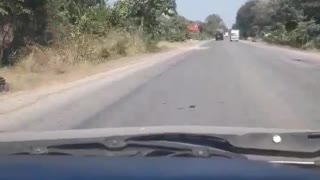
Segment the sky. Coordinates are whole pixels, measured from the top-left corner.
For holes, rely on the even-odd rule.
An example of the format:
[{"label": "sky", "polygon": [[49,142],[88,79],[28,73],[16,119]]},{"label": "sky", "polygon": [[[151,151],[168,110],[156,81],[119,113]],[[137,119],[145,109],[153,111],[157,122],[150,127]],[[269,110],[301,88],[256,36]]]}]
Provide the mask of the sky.
[{"label": "sky", "polygon": [[[180,15],[182,15],[188,19],[191,20],[195,20],[193,21],[199,20],[204,21],[208,15],[213,14],[218,14],[224,21],[228,28],[231,28],[235,21],[236,16],[237,12],[239,9],[247,0],[176,0],[177,4],[177,9]],[[117,0],[108,0],[108,2],[114,2]]]},{"label": "sky", "polygon": [[211,14],[218,14],[224,21],[227,26],[227,27],[231,28],[235,21],[236,16],[238,9],[248,0],[176,0],[177,4],[177,8],[180,15],[182,15],[188,19],[193,20],[199,20],[204,21],[207,16]]}]

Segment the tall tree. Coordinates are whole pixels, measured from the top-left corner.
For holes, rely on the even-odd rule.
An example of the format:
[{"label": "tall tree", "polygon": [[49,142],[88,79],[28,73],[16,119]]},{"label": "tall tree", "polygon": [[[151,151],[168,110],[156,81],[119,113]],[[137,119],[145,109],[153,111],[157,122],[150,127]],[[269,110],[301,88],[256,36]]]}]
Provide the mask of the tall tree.
[{"label": "tall tree", "polygon": [[236,21],[236,28],[240,29],[241,35],[245,37],[250,36],[253,34],[252,28],[253,28],[256,15],[254,9],[256,6],[258,2],[258,0],[251,0],[247,2],[239,9],[239,10],[237,14]]},{"label": "tall tree", "polygon": [[217,30],[220,29],[224,31],[228,30],[223,20],[219,15],[215,14],[210,14],[205,20],[205,21],[200,27],[202,31],[212,36],[214,36]]},{"label": "tall tree", "polygon": [[299,3],[300,3],[304,10],[305,15],[307,16],[308,20],[313,19],[315,19],[317,23],[320,23],[320,1],[318,0],[297,0],[298,2]]},{"label": "tall tree", "polygon": [[148,33],[153,35],[153,36],[159,33],[156,29],[159,29],[160,23],[159,17],[164,16],[173,16],[177,14],[176,8],[176,4],[175,0],[138,0],[140,1],[132,0],[123,0],[126,1],[129,7],[130,16],[136,23],[140,28],[142,30]]},{"label": "tall tree", "polygon": [[[287,44],[299,47],[311,44],[309,43],[320,44],[320,2],[316,0],[250,0],[240,8],[237,15],[236,27],[242,31],[242,36],[247,35],[252,36],[260,34],[269,33],[269,39],[273,42]],[[315,42],[319,40],[319,43]]]}]

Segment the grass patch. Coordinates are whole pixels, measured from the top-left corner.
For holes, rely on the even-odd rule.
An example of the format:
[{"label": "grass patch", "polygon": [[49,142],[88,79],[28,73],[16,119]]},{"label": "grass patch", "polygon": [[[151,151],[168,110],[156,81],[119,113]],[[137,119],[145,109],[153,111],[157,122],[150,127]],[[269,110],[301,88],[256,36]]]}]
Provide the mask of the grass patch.
[{"label": "grass patch", "polygon": [[19,91],[27,89],[32,89],[41,86],[49,85],[61,80],[60,78],[68,80],[72,80],[76,77],[82,77],[88,74],[92,74],[91,70],[98,65],[121,57],[134,55],[144,53],[147,51],[146,44],[140,36],[122,32],[112,32],[107,37],[87,36],[83,36],[66,40],[58,43],[48,48],[46,48],[35,45],[27,47],[28,54],[19,58],[18,62],[13,66],[0,69],[0,75],[5,77],[5,78],[10,85],[10,91]]},{"label": "grass patch", "polygon": [[[161,42],[157,44],[153,43],[147,43],[137,34],[132,34],[120,32],[114,32],[106,37],[86,36],[82,36],[77,38],[66,40],[47,48],[36,46],[28,47],[29,54],[20,58],[18,62],[14,66],[2,68],[0,70],[0,75],[4,77],[10,85],[10,92],[34,89],[40,87],[52,85],[64,82],[68,82],[79,79],[100,72],[119,67],[125,64],[131,63],[131,60],[122,57],[132,56],[149,52],[157,52],[169,49],[187,46],[195,43],[190,42],[182,43]],[[120,57],[122,62],[118,62]]]}]

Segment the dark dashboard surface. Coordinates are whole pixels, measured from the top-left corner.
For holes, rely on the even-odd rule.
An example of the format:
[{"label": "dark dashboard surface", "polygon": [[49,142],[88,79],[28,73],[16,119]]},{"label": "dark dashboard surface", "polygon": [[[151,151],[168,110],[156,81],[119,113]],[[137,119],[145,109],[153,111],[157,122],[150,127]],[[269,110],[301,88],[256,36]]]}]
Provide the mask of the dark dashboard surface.
[{"label": "dark dashboard surface", "polygon": [[14,156],[0,157],[0,179],[29,180],[47,179],[45,180],[69,179],[86,180],[84,179],[97,180],[114,179],[118,180],[131,179],[155,180],[166,179],[188,179],[193,180],[197,179],[201,180],[208,179],[249,180],[272,179],[305,180],[320,179],[320,174],[311,171],[290,167],[286,167],[279,165],[273,165],[260,162],[253,162],[244,160],[237,161],[220,158],[208,159],[182,158],[118,158],[96,157],[83,157],[61,156],[31,156],[18,155]]}]

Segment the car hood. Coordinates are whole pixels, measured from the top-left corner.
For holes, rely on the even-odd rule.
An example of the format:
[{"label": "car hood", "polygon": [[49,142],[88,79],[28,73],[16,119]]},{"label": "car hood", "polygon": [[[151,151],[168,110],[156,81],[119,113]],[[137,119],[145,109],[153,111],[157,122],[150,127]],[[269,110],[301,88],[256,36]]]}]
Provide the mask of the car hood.
[{"label": "car hood", "polygon": [[51,140],[74,139],[93,138],[97,138],[115,136],[145,135],[152,134],[179,133],[204,134],[227,135],[225,134],[239,135],[243,135],[251,133],[269,133],[273,134],[288,133],[311,132],[309,133],[315,132],[315,131],[308,129],[299,130],[291,129],[258,128],[238,127],[220,127],[198,126],[160,126],[156,127],[141,127],[119,128],[107,128],[95,129],[73,130],[49,131],[15,132],[6,132],[0,133],[0,142],[30,141],[43,140]]}]

